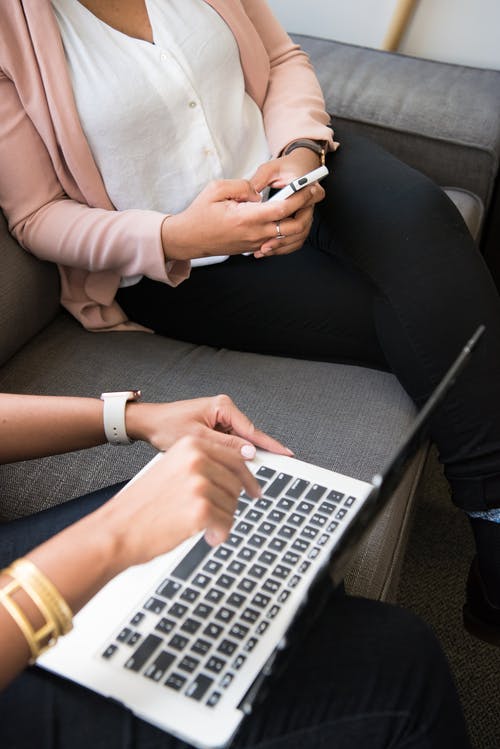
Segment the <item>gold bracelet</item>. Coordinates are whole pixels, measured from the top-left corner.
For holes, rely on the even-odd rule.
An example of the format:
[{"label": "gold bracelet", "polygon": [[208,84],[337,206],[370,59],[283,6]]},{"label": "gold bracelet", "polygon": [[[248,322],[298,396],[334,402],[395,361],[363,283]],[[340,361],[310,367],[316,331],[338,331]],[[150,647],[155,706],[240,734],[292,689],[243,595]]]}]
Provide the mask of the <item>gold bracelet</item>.
[{"label": "gold bracelet", "polygon": [[[43,612],[45,617],[45,623],[36,631],[24,612],[17,603],[10,596],[19,590],[25,589],[15,578],[0,590],[0,602],[15,622],[21,631],[29,647],[31,653],[31,657],[28,663],[33,664],[40,655],[57,641],[59,630],[58,626],[55,621],[46,615],[46,611]],[[3,573],[10,574],[7,568]]]},{"label": "gold bracelet", "polygon": [[73,615],[71,609],[52,582],[28,559],[22,558],[14,562],[4,571],[20,582],[27,592],[31,591],[33,594],[32,598],[37,598],[36,604],[40,606],[39,601],[41,601],[42,607],[48,609],[48,613],[56,622],[58,626],[60,635],[64,635],[72,629],[73,625],[72,621]]}]

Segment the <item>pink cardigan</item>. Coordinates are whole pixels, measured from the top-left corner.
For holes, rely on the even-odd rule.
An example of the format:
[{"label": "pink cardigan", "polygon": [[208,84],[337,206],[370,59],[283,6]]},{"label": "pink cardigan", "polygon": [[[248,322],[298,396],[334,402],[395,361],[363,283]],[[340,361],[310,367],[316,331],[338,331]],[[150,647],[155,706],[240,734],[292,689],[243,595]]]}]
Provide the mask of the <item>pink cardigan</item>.
[{"label": "pink cardigan", "polygon": [[[80,125],[58,28],[49,0],[0,0],[0,204],[8,220],[10,231],[22,246],[39,257],[59,264],[61,279],[61,302],[88,330],[139,329],[138,325],[129,321],[114,299],[121,277],[139,274],[175,286],[190,276],[190,262],[175,261],[165,264],[160,235],[164,214],[146,210],[116,211],[109,198]],[[277,155],[286,144],[299,137],[328,140],[333,148],[332,134],[321,91],[307,56],[287,35],[273,16],[265,0],[205,0],[221,15],[233,32],[238,45],[248,93],[262,109],[266,133],[272,152]]]}]

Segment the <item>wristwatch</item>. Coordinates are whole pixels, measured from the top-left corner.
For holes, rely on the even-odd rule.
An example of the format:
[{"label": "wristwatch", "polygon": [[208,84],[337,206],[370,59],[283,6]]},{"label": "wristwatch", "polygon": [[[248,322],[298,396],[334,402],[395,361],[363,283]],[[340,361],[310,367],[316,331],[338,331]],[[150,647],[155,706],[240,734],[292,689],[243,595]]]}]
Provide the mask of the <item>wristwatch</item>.
[{"label": "wristwatch", "polygon": [[289,154],[294,150],[298,148],[306,148],[314,152],[319,156],[321,165],[325,166],[325,160],[327,145],[327,141],[317,141],[310,139],[304,138],[291,142],[283,151],[283,155],[285,156]]},{"label": "wristwatch", "polygon": [[109,443],[113,445],[127,445],[133,442],[128,436],[126,429],[125,418],[125,409],[128,401],[139,401],[141,397],[141,390],[128,390],[130,391],[104,392],[99,396],[104,403],[103,408],[103,418],[105,435]]}]

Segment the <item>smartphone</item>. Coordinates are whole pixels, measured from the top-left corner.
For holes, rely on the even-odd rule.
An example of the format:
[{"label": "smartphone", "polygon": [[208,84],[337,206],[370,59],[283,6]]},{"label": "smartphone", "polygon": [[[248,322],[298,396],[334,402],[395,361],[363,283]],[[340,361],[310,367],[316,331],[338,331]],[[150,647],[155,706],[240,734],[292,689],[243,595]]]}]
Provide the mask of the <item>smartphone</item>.
[{"label": "smartphone", "polygon": [[269,201],[282,200],[287,198],[304,187],[320,180],[326,176],[329,172],[326,166],[320,166],[320,167],[294,180],[274,194],[269,199]]}]

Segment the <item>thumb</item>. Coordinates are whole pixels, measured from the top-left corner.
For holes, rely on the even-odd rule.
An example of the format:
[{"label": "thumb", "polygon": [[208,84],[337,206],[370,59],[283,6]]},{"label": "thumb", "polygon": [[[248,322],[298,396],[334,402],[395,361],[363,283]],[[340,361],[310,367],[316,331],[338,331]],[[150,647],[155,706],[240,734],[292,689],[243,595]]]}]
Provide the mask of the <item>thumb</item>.
[{"label": "thumb", "polygon": [[257,202],[261,199],[254,187],[248,180],[220,180],[213,183],[214,198],[216,201],[233,200],[239,202],[249,202],[247,201]]}]

